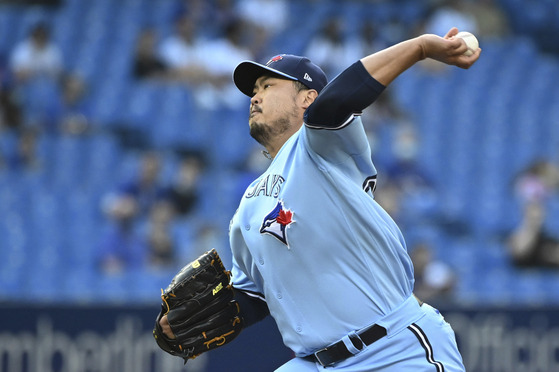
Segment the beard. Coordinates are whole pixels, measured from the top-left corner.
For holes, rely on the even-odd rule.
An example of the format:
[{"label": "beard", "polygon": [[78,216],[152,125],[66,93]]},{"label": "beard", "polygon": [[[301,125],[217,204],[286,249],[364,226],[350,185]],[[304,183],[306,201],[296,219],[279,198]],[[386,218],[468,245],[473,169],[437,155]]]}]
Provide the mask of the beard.
[{"label": "beard", "polygon": [[298,115],[295,104],[290,111],[289,109],[286,114],[282,117],[273,121],[269,122],[249,121],[250,127],[250,135],[260,144],[266,148],[273,140],[275,138],[290,130],[292,123],[298,119]]},{"label": "beard", "polygon": [[272,139],[284,133],[289,129],[290,125],[290,120],[287,118],[282,118],[270,123],[255,122],[251,123],[250,128],[250,135],[259,143],[263,146],[267,147]]}]

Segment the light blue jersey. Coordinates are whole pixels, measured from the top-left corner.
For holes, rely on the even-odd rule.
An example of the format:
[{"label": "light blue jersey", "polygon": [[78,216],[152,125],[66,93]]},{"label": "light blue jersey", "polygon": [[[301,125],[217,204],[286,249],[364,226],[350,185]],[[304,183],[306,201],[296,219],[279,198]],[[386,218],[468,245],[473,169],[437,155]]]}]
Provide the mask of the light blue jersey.
[{"label": "light blue jersey", "polygon": [[[371,159],[371,150],[359,114],[376,100],[385,88],[369,71],[376,63],[385,61],[384,57],[371,56],[366,66],[360,59],[328,84],[324,72],[306,57],[283,54],[272,58],[264,65],[249,61],[240,62],[233,74],[233,80],[240,91],[251,98],[251,116],[269,112],[271,117],[285,106],[284,94],[286,85],[277,86],[274,78],[296,81],[312,90],[303,97],[308,104],[304,113],[305,124],[284,143],[265,173],[248,187],[230,226],[230,240],[233,256],[233,285],[247,327],[270,313],[275,319],[285,344],[298,356],[280,367],[277,372],[313,372],[331,368],[345,372],[463,372],[464,368],[452,329],[439,312],[413,297],[413,269],[402,234],[392,219],[375,201],[373,195],[376,182],[376,170]],[[270,145],[259,133],[256,123],[250,134],[259,142]],[[403,55],[403,61],[411,60],[411,55]],[[301,99],[299,109],[304,107]]]},{"label": "light blue jersey", "polygon": [[285,344],[299,356],[305,356],[340,339],[349,333],[378,322],[412,295],[413,285],[413,269],[401,232],[391,218],[373,199],[376,171],[371,158],[371,151],[360,117],[354,116],[336,130],[314,129],[305,125],[284,144],[265,173],[248,187],[231,222],[230,239],[233,255],[233,286],[241,290],[262,294],[280,330]]}]

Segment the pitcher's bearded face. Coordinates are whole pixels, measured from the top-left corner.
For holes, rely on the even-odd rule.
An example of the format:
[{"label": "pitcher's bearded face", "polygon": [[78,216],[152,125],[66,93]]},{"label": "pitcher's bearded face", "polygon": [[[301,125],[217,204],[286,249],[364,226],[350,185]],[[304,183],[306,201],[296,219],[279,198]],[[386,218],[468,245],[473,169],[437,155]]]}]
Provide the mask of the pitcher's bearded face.
[{"label": "pitcher's bearded face", "polygon": [[258,79],[255,85],[254,94],[251,100],[249,123],[251,136],[258,142],[265,147],[277,137],[293,129],[292,127],[295,123],[300,125],[301,118],[300,111],[296,101],[297,93],[292,81],[271,77],[265,76]]}]

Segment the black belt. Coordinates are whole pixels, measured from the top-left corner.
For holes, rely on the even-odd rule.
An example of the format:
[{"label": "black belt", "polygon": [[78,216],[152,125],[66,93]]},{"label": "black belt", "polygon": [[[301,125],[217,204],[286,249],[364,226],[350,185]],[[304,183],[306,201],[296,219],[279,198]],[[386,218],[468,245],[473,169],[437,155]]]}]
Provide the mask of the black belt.
[{"label": "black belt", "polygon": [[[339,341],[339,342],[320,350],[304,358],[309,359],[314,361],[325,367],[330,366],[345,359],[346,359],[354,354],[348,350],[343,341]],[[356,349],[360,350],[387,335],[387,330],[383,327],[375,324],[371,327],[357,334],[350,335],[349,338]]]}]

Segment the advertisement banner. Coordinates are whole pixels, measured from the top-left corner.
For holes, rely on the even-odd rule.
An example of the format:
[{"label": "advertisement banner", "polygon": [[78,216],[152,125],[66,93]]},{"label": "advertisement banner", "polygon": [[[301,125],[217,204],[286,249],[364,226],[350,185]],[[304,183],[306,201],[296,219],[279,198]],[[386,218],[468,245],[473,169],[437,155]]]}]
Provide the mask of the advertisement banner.
[{"label": "advertisement banner", "polygon": [[234,342],[210,353],[203,354],[185,365],[180,358],[166,354],[157,345],[151,333],[159,310],[159,303],[152,306],[129,308],[121,306],[66,307],[56,306],[41,307],[35,306],[0,306],[0,372],[161,372],[252,371],[272,371],[293,357],[291,351],[284,347],[274,322],[270,319],[244,330]]},{"label": "advertisement banner", "polygon": [[[293,357],[292,352],[284,346],[272,318],[243,331],[234,342],[190,361],[184,366],[181,359],[166,354],[157,347],[151,332],[159,308],[157,304],[151,306],[140,306],[131,309],[120,306],[0,306],[0,372],[202,372],[225,371],[231,372],[272,371]],[[456,331],[458,343],[468,372],[546,372],[559,371],[559,309],[440,309]]]}]

